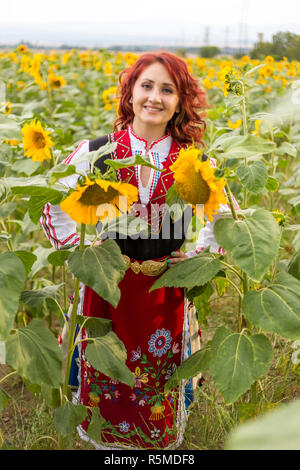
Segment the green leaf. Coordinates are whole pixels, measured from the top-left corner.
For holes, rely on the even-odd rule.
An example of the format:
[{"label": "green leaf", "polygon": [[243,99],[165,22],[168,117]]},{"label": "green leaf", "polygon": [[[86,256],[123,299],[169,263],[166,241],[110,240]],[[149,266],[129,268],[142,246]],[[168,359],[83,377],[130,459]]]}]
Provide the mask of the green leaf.
[{"label": "green leaf", "polygon": [[209,281],[209,282],[202,286],[197,286],[188,291],[187,294],[188,299],[193,302],[197,311],[198,317],[198,322],[203,324],[207,324],[207,318],[212,312],[209,301],[210,298],[214,292],[213,282]]},{"label": "green leaf", "polygon": [[83,161],[88,161],[92,166],[101,156],[113,153],[117,146],[116,142],[112,143],[108,143],[103,146],[101,146],[98,150],[89,152],[86,152],[82,154],[76,158],[76,164]]},{"label": "green leaf", "polygon": [[16,370],[24,378],[34,384],[42,385],[44,384],[57,388],[61,385],[62,379],[62,355],[57,340],[54,335],[45,325],[43,320],[39,319],[33,319],[26,328],[20,328],[13,334],[9,336],[6,342],[6,363]]},{"label": "green leaf", "polygon": [[232,333],[224,327],[220,327],[216,332],[212,341],[209,368],[211,374],[219,390],[227,403],[233,403],[244,393],[248,390],[253,382],[263,374],[267,372],[271,364],[272,358],[272,347],[268,339],[263,335],[246,336],[243,332],[239,333]]},{"label": "green leaf", "polygon": [[223,152],[220,156],[227,159],[234,159],[247,158],[264,154],[272,152],[275,148],[275,144],[271,142],[265,140],[257,136],[251,134],[247,136],[233,136],[229,138],[222,140],[219,144],[223,151]]},{"label": "green leaf", "polygon": [[149,292],[164,286],[169,287],[186,287],[190,288],[196,286],[202,286],[212,279],[220,269],[220,260],[209,253],[200,253],[196,256],[185,260],[167,269],[154,283],[150,289]]},{"label": "green leaf", "polygon": [[296,157],[297,155],[297,150],[295,147],[295,146],[288,142],[284,142],[276,149],[276,153],[280,155],[284,155],[287,154],[293,157]]},{"label": "green leaf", "polygon": [[31,196],[29,203],[29,215],[31,219],[34,223],[38,222],[42,214],[43,208],[46,203],[50,203],[54,205],[58,205],[65,197],[65,193],[60,192],[54,189],[48,188],[38,188],[35,192],[36,194]]},{"label": "green leaf", "polygon": [[234,429],[230,434],[227,440],[226,449],[231,450],[300,450],[299,427],[300,429],[300,399],[288,404],[281,405],[274,411],[270,411],[259,417],[243,424]]},{"label": "green leaf", "polygon": [[259,69],[265,65],[266,64],[260,64],[256,66],[247,71],[244,75],[245,77],[255,72]]},{"label": "green leaf", "polygon": [[227,251],[229,251],[235,263],[255,281],[260,281],[263,277],[275,259],[279,248],[280,236],[280,230],[274,217],[270,212],[263,209],[257,209],[249,215],[244,215],[241,220],[225,219],[220,219],[216,221],[214,228],[214,234],[217,242]]},{"label": "green leaf", "polygon": [[64,178],[73,174],[76,173],[76,168],[74,165],[70,165],[62,163],[58,164],[60,165],[57,165],[51,169],[48,173],[48,178],[50,185],[52,185],[58,181],[59,179]]},{"label": "green leaf", "polygon": [[0,115],[0,139],[8,139],[17,140],[21,141],[22,139],[21,129],[14,119],[11,118],[3,115]]},{"label": "green leaf", "polygon": [[53,265],[56,266],[63,266],[68,258],[70,254],[70,251],[66,250],[57,250],[59,251],[52,252],[48,257],[48,262]]},{"label": "green leaf", "polygon": [[24,160],[24,157],[14,162],[12,166],[12,170],[17,172],[20,174],[24,173],[27,177],[28,176],[32,175],[40,166],[40,162],[34,161],[28,158]]},{"label": "green leaf", "polygon": [[70,270],[81,282],[90,287],[101,297],[110,303],[116,308],[120,299],[120,290],[117,286],[124,277],[126,267],[120,249],[115,241],[111,239],[107,239],[100,246],[89,247],[82,250],[76,250],[69,255],[68,264]]},{"label": "green leaf", "polygon": [[112,321],[107,319],[102,318],[90,317],[86,317],[81,315],[77,315],[76,318],[77,319],[77,323],[81,325],[84,323],[84,327],[87,331],[89,337],[92,338],[100,337],[106,335],[112,328]]},{"label": "green leaf", "polygon": [[6,219],[4,218],[6,218],[14,212],[17,207],[17,204],[13,202],[8,202],[6,203],[5,203],[0,206],[0,218]]},{"label": "green leaf", "polygon": [[163,170],[165,169],[160,169],[154,165],[150,162],[150,158],[147,156],[146,156],[137,155],[133,156],[121,159],[114,159],[116,160],[109,159],[105,160],[105,164],[110,166],[116,170],[118,169],[125,168],[137,165],[141,165],[149,167],[161,172],[165,171]]},{"label": "green leaf", "polygon": [[61,402],[60,389],[47,386],[48,385],[42,385],[41,388],[41,392],[45,401],[48,406],[52,408],[56,408],[60,406]]},{"label": "green leaf", "polygon": [[298,251],[293,257],[290,261],[289,265],[288,266],[288,273],[290,274],[300,281],[300,251]]},{"label": "green leaf", "polygon": [[241,182],[245,187],[246,189],[255,194],[260,193],[264,188],[268,177],[266,168],[263,162],[257,161],[247,166],[243,165],[238,167],[236,171],[237,175]]},{"label": "green leaf", "polygon": [[300,281],[288,273],[280,272],[277,277],[274,283],[257,291],[250,291],[245,294],[243,304],[245,314],[251,323],[265,330],[276,333],[284,337],[291,339],[300,339]]},{"label": "green leaf", "polygon": [[87,359],[95,369],[112,378],[116,379],[125,384],[131,387],[133,387],[135,383],[135,376],[126,365],[127,353],[124,345],[114,332],[111,331],[104,336],[98,338],[94,338],[91,343],[88,344],[86,348],[86,355]]},{"label": "green leaf", "polygon": [[120,217],[114,219],[105,225],[102,230],[103,233],[119,233],[125,235],[127,237],[131,237],[135,235],[145,233],[143,234],[148,235],[151,227],[148,223],[139,217],[131,216],[125,214]]},{"label": "green leaf", "polygon": [[59,290],[63,285],[63,283],[53,286],[48,286],[41,289],[35,290],[27,290],[22,292],[20,298],[20,300],[30,307],[33,307],[39,305],[45,300],[49,298],[54,299],[58,301],[59,299]]},{"label": "green leaf", "polygon": [[219,327],[216,332],[211,343],[212,348],[210,357],[209,370],[219,390],[227,403],[232,403],[236,401],[240,395],[248,390],[254,380],[252,372],[253,364],[253,350],[250,343],[245,335],[236,333],[233,334],[224,327]]},{"label": "green leaf", "polygon": [[54,410],[54,417],[55,427],[58,433],[59,434],[66,437],[72,433],[76,428],[80,424],[84,421],[87,416],[87,408],[83,405],[76,405],[68,401],[62,406]]},{"label": "green leaf", "polygon": [[31,273],[31,277],[32,277],[38,272],[49,265],[48,258],[49,254],[56,251],[54,247],[50,248],[45,248],[41,246],[38,246],[33,252],[37,259],[34,263],[32,267]]},{"label": "green leaf", "polygon": [[24,265],[17,255],[11,252],[5,252],[0,255],[0,313],[1,311],[0,320],[0,340],[5,340],[8,336],[14,324],[14,319],[19,307],[19,298],[25,282],[26,276]]},{"label": "green leaf", "polygon": [[253,364],[253,375],[255,379],[257,379],[266,373],[267,373],[270,368],[272,362],[273,356],[273,349],[272,345],[269,340],[265,335],[261,334],[256,334],[249,337],[252,344],[254,361]]},{"label": "green leaf", "polygon": [[19,258],[23,263],[24,267],[26,271],[26,275],[28,276],[34,263],[37,259],[36,254],[35,256],[32,252],[21,250],[16,250],[18,251],[14,251],[14,254],[18,256]]},{"label": "green leaf", "polygon": [[273,177],[269,176],[268,177],[266,181],[265,187],[268,191],[273,192],[277,191],[279,187],[279,183],[277,179]]},{"label": "green leaf", "polygon": [[201,349],[193,354],[180,365],[177,367],[174,373],[166,383],[164,389],[165,394],[179,385],[181,380],[187,380],[196,376],[201,372],[203,372],[208,369],[209,363],[209,349]]},{"label": "green leaf", "polygon": [[102,443],[101,437],[101,433],[104,428],[105,428],[106,424],[106,422],[104,418],[100,415],[100,411],[98,407],[92,407],[91,412],[92,412],[91,421],[88,428],[88,436],[96,442],[100,444]]}]

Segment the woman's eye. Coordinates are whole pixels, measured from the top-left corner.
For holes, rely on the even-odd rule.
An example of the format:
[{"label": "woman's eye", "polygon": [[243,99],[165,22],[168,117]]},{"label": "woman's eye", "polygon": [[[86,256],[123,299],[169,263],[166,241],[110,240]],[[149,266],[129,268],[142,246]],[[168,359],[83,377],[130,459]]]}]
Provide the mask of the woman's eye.
[{"label": "woman's eye", "polygon": [[169,88],[165,88],[163,91],[167,93],[173,93],[173,90]]},{"label": "woman's eye", "polygon": [[150,89],[151,87],[151,85],[146,83],[141,86],[147,89]]}]

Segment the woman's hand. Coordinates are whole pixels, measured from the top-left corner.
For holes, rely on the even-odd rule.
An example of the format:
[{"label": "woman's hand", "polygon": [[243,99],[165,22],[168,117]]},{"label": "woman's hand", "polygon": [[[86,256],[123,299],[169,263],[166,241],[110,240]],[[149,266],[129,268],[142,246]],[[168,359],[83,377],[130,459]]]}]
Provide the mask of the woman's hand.
[{"label": "woman's hand", "polygon": [[188,258],[188,257],[185,252],[180,251],[176,251],[171,253],[172,257],[167,261],[168,267],[170,267],[175,264],[184,260]]}]

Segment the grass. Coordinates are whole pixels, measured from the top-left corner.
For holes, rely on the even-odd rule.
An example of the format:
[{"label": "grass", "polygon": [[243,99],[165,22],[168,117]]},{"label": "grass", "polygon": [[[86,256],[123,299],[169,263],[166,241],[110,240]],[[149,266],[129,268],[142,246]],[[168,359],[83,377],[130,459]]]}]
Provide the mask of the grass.
[{"label": "grass", "polygon": [[[247,419],[252,419],[264,412],[268,412],[279,404],[300,397],[300,381],[299,370],[292,365],[291,356],[293,351],[291,347],[292,342],[272,334],[267,334],[274,347],[274,356],[271,368],[266,375],[260,378],[257,383],[257,403],[251,403],[251,393],[247,391],[236,403],[229,405],[225,404],[223,398],[216,388],[210,375],[206,372],[204,386],[197,388],[195,400],[191,408],[189,420],[184,436],[184,440],[179,449],[186,450],[220,450],[226,448],[227,436],[231,429]],[[41,394],[33,394],[29,392],[19,375],[12,375],[1,384],[1,388],[9,395],[10,401],[0,416],[0,428],[4,438],[3,449],[41,450],[48,449],[56,449],[57,437],[53,420],[53,411],[46,404]],[[224,325],[235,331],[236,323],[235,313],[237,306],[235,297],[231,296],[230,289],[224,297],[212,297],[211,304],[213,313],[208,317],[206,326],[202,328],[202,348],[211,339],[218,326]],[[75,431],[66,444],[66,448],[80,450],[94,450],[93,446],[81,440]],[[3,364],[0,368],[0,380],[12,370]]]}]

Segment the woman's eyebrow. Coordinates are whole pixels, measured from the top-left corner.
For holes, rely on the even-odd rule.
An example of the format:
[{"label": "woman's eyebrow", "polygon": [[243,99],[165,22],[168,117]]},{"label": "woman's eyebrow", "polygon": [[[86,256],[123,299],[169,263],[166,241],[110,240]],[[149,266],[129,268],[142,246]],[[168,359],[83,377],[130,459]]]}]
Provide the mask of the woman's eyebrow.
[{"label": "woman's eyebrow", "polygon": [[[175,88],[175,85],[171,83],[165,82],[166,83],[162,83],[162,85],[167,86],[171,86]],[[144,78],[143,81],[148,81],[152,83],[154,83],[154,81],[148,78]]]}]

